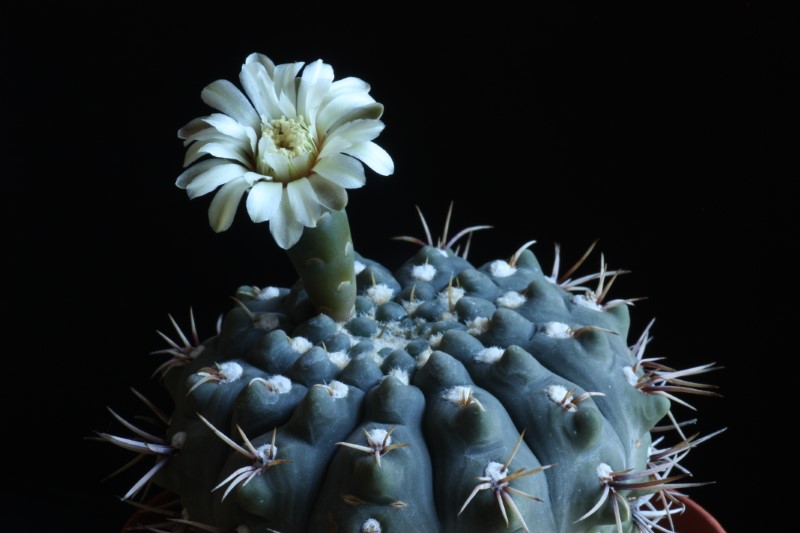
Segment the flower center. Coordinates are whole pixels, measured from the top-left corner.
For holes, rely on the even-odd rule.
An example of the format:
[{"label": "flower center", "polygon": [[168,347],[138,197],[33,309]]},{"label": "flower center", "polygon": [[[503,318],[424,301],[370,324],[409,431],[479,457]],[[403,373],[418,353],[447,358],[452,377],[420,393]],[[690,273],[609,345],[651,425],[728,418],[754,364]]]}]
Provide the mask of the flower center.
[{"label": "flower center", "polygon": [[290,119],[285,116],[262,124],[261,137],[258,144],[257,169],[260,173],[274,177],[276,180],[286,182],[308,175],[317,154],[317,146],[307,124],[302,116],[295,119]]},{"label": "flower center", "polygon": [[283,118],[273,120],[269,123],[263,125],[262,131],[262,135],[270,137],[274,144],[273,152],[282,154],[291,160],[295,157],[315,150],[315,145],[308,128],[302,116],[298,120]]}]

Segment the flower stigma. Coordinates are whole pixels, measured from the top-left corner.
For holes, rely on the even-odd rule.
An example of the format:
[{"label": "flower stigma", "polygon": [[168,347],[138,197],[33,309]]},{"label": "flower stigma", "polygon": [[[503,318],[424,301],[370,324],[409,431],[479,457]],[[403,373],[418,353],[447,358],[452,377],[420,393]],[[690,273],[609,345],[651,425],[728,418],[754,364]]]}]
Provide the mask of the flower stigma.
[{"label": "flower stigma", "polygon": [[[281,118],[262,123],[261,136],[258,144],[257,169],[260,173],[272,177],[281,182],[290,181],[309,174],[317,155],[317,146],[303,116],[292,119],[282,116]],[[275,164],[274,156],[285,157],[288,161],[288,168]]]}]

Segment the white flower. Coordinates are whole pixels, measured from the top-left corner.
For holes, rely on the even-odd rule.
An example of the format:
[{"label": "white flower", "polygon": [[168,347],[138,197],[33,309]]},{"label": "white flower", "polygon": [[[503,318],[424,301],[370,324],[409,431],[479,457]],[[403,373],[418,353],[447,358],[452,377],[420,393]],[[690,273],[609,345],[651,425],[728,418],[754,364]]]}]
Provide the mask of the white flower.
[{"label": "white flower", "polygon": [[229,229],[242,196],[247,192],[246,209],[254,222],[270,221],[270,230],[278,245],[287,250],[298,241],[305,227],[314,227],[322,214],[329,210],[342,210],[347,204],[346,188],[359,188],[366,182],[362,162],[381,175],[390,175],[394,169],[391,157],[373,141],[385,127],[379,119],[384,108],[368,94],[370,87],[364,81],[352,77],[334,81],[333,67],[318,60],[304,67],[302,62],[276,65],[263,54],[250,54],[242,67],[240,78],[244,93],[228,80],[216,80],[202,91],[202,101],[221,112],[193,120],[178,131],[187,148],[184,164],[187,169],[177,178],[176,185],[187,190],[190,199],[204,195],[220,187],[209,207],[209,218],[212,228],[218,232]]}]

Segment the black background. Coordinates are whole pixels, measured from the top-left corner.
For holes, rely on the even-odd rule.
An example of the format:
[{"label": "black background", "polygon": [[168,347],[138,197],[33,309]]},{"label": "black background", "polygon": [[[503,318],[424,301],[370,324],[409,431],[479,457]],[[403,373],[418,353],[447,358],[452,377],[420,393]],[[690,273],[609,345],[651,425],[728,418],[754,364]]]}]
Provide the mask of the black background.
[{"label": "black background", "polygon": [[207,197],[190,202],[174,185],[184,152],[174,133],[187,121],[210,111],[200,100],[200,89],[217,78],[236,80],[240,64],[251,51],[262,51],[278,62],[324,58],[341,78],[352,74],[371,82],[375,98],[386,105],[386,129],[378,141],[394,158],[397,173],[385,179],[370,173],[366,188],[351,192],[349,212],[358,251],[395,269],[415,248],[388,240],[398,234],[422,235],[413,206],[419,205],[438,232],[450,200],[455,201],[453,227],[490,223],[496,229],[475,235],[471,257],[477,263],[510,255],[523,241],[538,239],[533,252],[549,266],[554,242],[560,242],[568,264],[596,238],[610,265],[634,270],[617,284],[613,296],[648,296],[632,310],[634,333],[656,315],[652,351],[680,368],[714,360],[726,368],[708,378],[721,386],[725,398],[696,400],[703,432],[726,426],[729,432],[696,450],[687,461],[698,479],[718,482],[691,493],[731,531],[780,531],[785,511],[774,478],[796,471],[792,441],[783,429],[795,422],[785,398],[794,387],[792,328],[796,328],[798,221],[795,192],[798,74],[795,50],[797,19],[749,2],[730,2],[721,10],[582,11],[565,2],[524,13],[492,7],[435,20],[423,9],[340,8],[336,14],[306,3],[284,11],[267,6],[217,5],[212,12],[195,6],[174,17],[155,9],[3,8],[0,18],[2,188],[4,295],[2,396],[5,455],[3,530],[13,531],[117,531],[131,509],[115,500],[136,478],[126,476],[99,484],[99,480],[127,459],[109,446],[82,440],[94,430],[116,429],[104,405],[130,416],[142,410],[127,388],[132,385],[167,406],[150,374],[160,359],[147,353],[162,346],[154,331],[168,329],[167,312],[184,324],[193,305],[202,335],[211,335],[217,315],[230,307],[228,297],[240,283],[289,286],[294,280],[288,261],[272,242],[265,225],[252,225],[241,210],[229,232],[214,235],[206,222]]}]

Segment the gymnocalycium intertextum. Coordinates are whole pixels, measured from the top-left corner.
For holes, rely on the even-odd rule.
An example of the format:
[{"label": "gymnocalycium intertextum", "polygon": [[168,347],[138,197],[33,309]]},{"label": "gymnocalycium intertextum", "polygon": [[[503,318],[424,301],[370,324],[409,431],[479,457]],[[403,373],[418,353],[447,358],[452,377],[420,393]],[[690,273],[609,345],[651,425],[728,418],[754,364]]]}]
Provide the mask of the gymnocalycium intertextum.
[{"label": "gymnocalycium intertextum", "polygon": [[420,212],[425,238],[399,237],[421,246],[395,273],[355,252],[350,235],[346,190],[365,184],[364,164],[382,176],[393,173],[393,159],[373,141],[383,129],[382,106],[369,95],[369,86],[357,77],[334,80],[333,69],[324,62],[276,64],[262,54],[251,54],[239,73],[243,91],[229,81],[214,81],[202,91],[202,99],[217,111],[189,123],[178,131],[186,146],[185,170],[176,181],[193,198],[216,191],[208,212],[214,230],[228,230],[243,196],[253,222],[267,222],[276,243],[287,252],[301,279],[291,288],[241,286],[234,296],[235,305],[218,324],[216,335],[202,342],[191,316],[188,336],[170,316],[177,338],[160,333],[168,345],[155,353],[167,356],[156,371],[176,405],[169,415],[136,393],[164,428],[145,430],[111,411],[131,436],[99,433],[99,438],[156,461],[123,498],[132,499],[152,482],[175,494],[175,507],[150,508],[164,518],[149,531],[340,532],[446,531],[631,532],[674,531],[673,516],[684,509],[676,491],[693,485],[679,461],[709,437],[688,436],[670,408],[675,405],[691,408],[683,394],[715,395],[711,387],[692,378],[715,369],[710,363],[680,371],[646,355],[652,322],[629,347],[629,306],[634,300],[608,298],[610,289],[623,270],[610,270],[601,254],[598,273],[577,275],[593,248],[561,275],[558,244],[551,273],[544,273],[527,242],[507,258],[476,267],[467,260],[472,234],[489,226],[472,226],[449,238],[449,212],[442,237],[434,241]]}]

